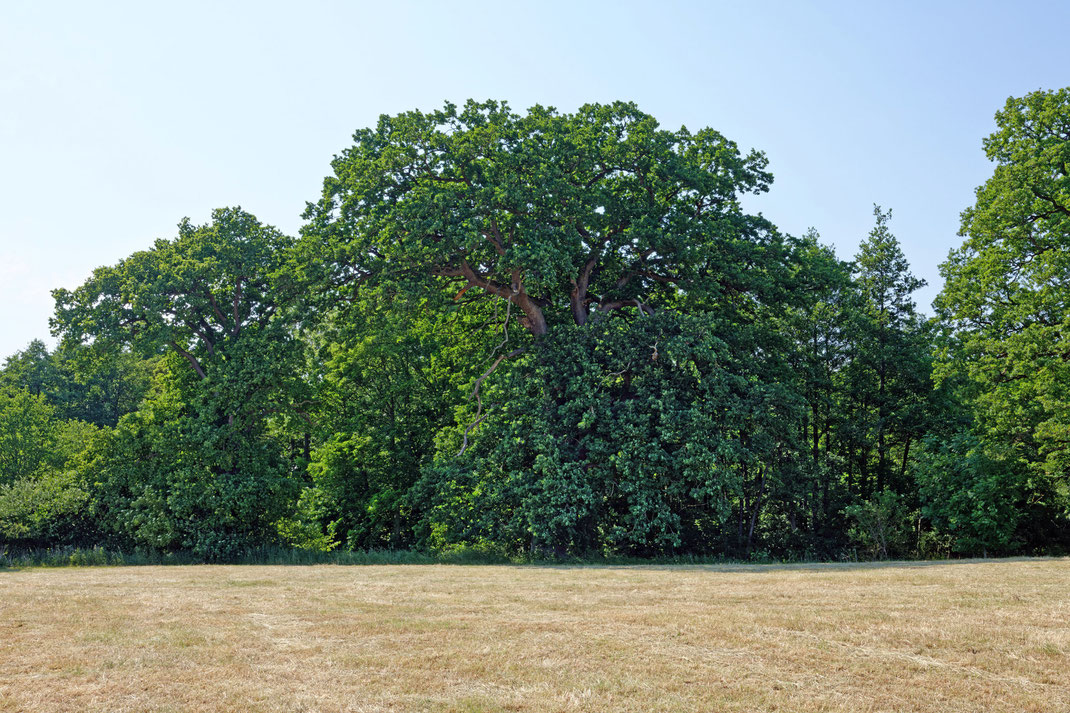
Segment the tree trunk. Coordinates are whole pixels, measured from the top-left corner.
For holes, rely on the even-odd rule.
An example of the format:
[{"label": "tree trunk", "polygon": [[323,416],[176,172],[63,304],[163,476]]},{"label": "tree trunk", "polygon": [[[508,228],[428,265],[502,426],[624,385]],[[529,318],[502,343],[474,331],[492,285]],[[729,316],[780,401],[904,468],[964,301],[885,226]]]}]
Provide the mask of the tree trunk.
[{"label": "tree trunk", "polygon": [[909,452],[911,444],[911,440],[910,436],[907,436],[904,444],[904,448],[900,470],[900,481],[905,482],[906,473],[907,469]]},{"label": "tree trunk", "polygon": [[521,309],[524,314],[523,324],[533,335],[538,336],[545,335],[548,330],[546,319],[541,308],[529,297],[525,293],[521,293],[515,301]]},{"label": "tree trunk", "polygon": [[765,472],[762,468],[758,483],[758,492],[755,498],[749,524],[746,545],[746,552],[749,557],[751,553],[753,542],[753,537],[757,519],[762,502],[764,490],[764,478]]}]

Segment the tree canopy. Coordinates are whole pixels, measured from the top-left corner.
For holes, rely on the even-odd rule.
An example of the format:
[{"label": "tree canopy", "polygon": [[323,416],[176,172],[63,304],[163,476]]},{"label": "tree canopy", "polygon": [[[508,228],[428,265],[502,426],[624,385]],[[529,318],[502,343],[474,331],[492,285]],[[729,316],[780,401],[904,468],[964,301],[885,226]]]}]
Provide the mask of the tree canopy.
[{"label": "tree canopy", "polygon": [[936,305],[955,339],[942,360],[940,374],[945,378],[964,375],[986,444],[999,444],[1005,470],[1024,465],[1032,474],[1026,497],[1048,510],[1045,519],[1065,520],[1070,502],[1070,215],[1070,89],[1034,92],[1020,98],[1011,98],[996,116],[998,130],[984,141],[985,152],[995,165],[992,177],[976,190],[976,204],[963,212],[961,232],[966,241],[941,268],[946,283]]},{"label": "tree canopy", "polygon": [[963,244],[942,267],[946,282],[933,319],[920,315],[912,296],[920,286],[892,229],[892,212],[879,206],[853,260],[841,260],[813,228],[800,237],[786,234],[748,207],[773,183],[763,153],[741,149],[712,128],[669,130],[631,103],[589,104],[569,113],[538,105],[521,113],[496,100],[383,116],[336,156],[296,240],[238,208],[218,208],[204,225],[182,220],[176,234],[95,272],[79,288],[54,290],[56,350],[35,340],[0,366],[0,548],[91,544],[216,560],[237,560],[266,548],[463,550],[515,557],[713,556],[756,560],[1057,553],[1070,547],[1070,88],[1009,99],[984,147],[996,168],[962,216]]},{"label": "tree canopy", "polygon": [[711,129],[666,131],[633,104],[585,105],[572,115],[537,106],[524,115],[514,114],[505,103],[469,101],[462,109],[448,103],[441,111],[383,116],[376,128],[357,131],[352,145],[333,160],[334,175],[326,179],[322,199],[308,208],[306,234],[326,242],[331,251],[322,280],[340,295],[367,281],[429,282],[431,277],[445,278],[459,294],[468,289],[510,301],[521,313],[522,325],[535,336],[545,334],[549,324],[568,319],[581,326],[593,315],[630,307],[646,310],[678,301],[682,290],[713,302],[753,289],[755,255],[776,233],[766,220],[742,212],[739,195],[764,192],[772,179],[762,153],[741,154],[735,144]]}]

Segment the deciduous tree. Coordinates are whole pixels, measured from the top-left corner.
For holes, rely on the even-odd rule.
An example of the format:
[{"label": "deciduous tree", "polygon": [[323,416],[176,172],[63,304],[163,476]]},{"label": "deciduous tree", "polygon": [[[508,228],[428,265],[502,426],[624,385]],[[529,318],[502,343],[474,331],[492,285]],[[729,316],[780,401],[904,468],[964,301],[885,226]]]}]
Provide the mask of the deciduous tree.
[{"label": "deciduous tree", "polygon": [[941,268],[946,283],[937,303],[942,318],[956,333],[955,348],[945,353],[940,372],[943,377],[965,372],[972,387],[972,401],[984,442],[1010,447],[1032,473],[1027,499],[1047,510],[1043,520],[1066,522],[1070,493],[1070,232],[1070,87],[1055,91],[1038,91],[1009,101],[996,115],[997,130],[983,142],[986,153],[995,164],[993,175],[976,192],[976,203],[962,213],[963,247],[953,251]]}]

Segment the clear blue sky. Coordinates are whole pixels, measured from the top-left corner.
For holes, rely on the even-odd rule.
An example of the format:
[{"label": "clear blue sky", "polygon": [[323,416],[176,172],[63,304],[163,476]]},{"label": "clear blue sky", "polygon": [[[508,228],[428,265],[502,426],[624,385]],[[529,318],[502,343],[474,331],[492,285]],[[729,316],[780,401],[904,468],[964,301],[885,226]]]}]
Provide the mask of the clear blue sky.
[{"label": "clear blue sky", "polygon": [[0,7],[0,357],[48,335],[52,287],[77,287],[97,265],[112,264],[158,237],[171,237],[183,215],[204,223],[214,206],[239,205],[289,233],[297,233],[304,202],[315,199],[332,156],[346,146],[354,129],[372,124],[378,115],[473,98],[505,99],[517,110],[539,103],[570,111],[585,103],[631,99],[669,128],[712,126],[741,145],[766,151],[775,180],[771,193],[749,203],[788,233],[800,234],[812,225],[846,260],[873,224],[872,203],[895,210],[891,225],[916,273],[931,283],[916,296],[926,310],[939,288],[938,265],[957,244],[958,215],[990,172],[980,141],[994,129],[993,114],[1012,95],[1070,85],[1070,3],[948,2],[462,2],[49,3],[9,0]]}]

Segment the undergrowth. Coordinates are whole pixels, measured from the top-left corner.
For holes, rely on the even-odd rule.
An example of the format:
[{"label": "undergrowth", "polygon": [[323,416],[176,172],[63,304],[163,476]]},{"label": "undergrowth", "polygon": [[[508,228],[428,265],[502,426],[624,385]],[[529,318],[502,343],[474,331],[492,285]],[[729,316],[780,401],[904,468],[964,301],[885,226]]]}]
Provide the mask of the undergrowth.
[{"label": "undergrowth", "polygon": [[[529,555],[518,556],[483,548],[458,548],[437,552],[427,552],[408,550],[320,551],[277,547],[267,547],[250,550],[237,557],[212,563],[254,565],[401,565],[452,564],[456,565],[519,564],[594,565],[664,564],[724,564],[741,561],[709,556],[685,556],[646,558],[620,556],[560,557]],[[68,547],[29,549],[16,549],[0,546],[0,568],[90,566],[126,566],[203,564],[208,562],[189,553],[138,550],[129,552],[106,549],[99,546],[90,548]]]}]

